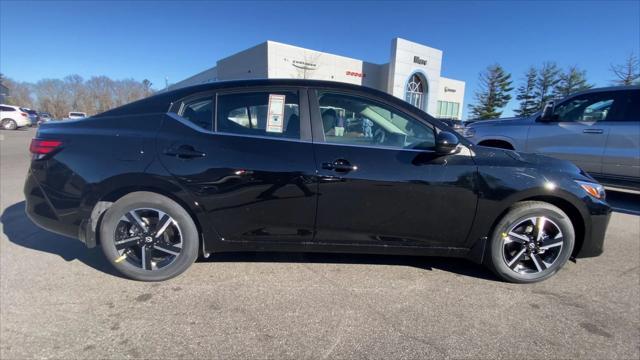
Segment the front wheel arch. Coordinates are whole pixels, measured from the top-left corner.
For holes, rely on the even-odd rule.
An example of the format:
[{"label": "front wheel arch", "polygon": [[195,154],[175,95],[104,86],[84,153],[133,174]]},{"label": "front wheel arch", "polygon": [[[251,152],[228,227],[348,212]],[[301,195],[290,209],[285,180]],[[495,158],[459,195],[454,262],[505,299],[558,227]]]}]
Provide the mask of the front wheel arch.
[{"label": "front wheel arch", "polygon": [[490,147],[505,149],[510,150],[515,150],[515,147],[509,142],[505,140],[491,139],[487,140],[483,140],[478,143],[479,146],[483,146]]}]

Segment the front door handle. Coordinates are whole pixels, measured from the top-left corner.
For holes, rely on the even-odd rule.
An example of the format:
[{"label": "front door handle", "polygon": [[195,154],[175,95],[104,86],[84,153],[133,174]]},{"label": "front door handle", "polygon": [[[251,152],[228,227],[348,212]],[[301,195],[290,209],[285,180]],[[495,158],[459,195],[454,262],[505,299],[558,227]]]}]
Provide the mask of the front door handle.
[{"label": "front door handle", "polygon": [[590,134],[603,134],[603,129],[585,129],[584,128],[583,133]]},{"label": "front door handle", "polygon": [[338,159],[332,162],[326,162],[322,163],[322,168],[327,170],[331,170],[337,172],[346,173],[348,172],[357,170],[358,168],[357,166],[353,165],[348,161],[343,159]]},{"label": "front door handle", "polygon": [[206,153],[196,150],[192,146],[188,145],[181,145],[177,147],[172,147],[165,150],[163,154],[170,156],[174,156],[178,158],[183,159],[201,158],[206,156]]}]

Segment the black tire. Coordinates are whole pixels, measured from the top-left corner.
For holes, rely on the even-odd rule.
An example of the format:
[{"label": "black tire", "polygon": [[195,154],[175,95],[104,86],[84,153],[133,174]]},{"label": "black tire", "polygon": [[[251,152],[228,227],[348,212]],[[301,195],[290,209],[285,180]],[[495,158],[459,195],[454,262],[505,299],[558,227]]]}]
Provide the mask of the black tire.
[{"label": "black tire", "polygon": [[16,121],[12,119],[3,119],[0,123],[3,129],[8,130],[16,130],[18,126],[17,125]]},{"label": "black tire", "polygon": [[[169,198],[153,192],[135,192],[126,195],[114,203],[105,213],[101,223],[100,232],[100,240],[102,249],[109,262],[122,274],[132,279],[144,281],[161,281],[169,279],[182,273],[193,264],[199,253],[199,236],[197,228],[189,213],[181,206]],[[134,209],[157,209],[174,219],[178,227],[181,240],[181,251],[174,257],[172,262],[161,268],[148,270],[135,265],[129,261],[123,261],[122,257],[116,247],[116,233],[118,226],[122,226],[122,217]],[[136,249],[135,245],[130,249]]]},{"label": "black tire", "polygon": [[[552,276],[562,268],[570,257],[574,247],[575,239],[575,232],[571,220],[561,209],[549,203],[537,201],[524,201],[514,205],[498,223],[495,228],[487,248],[486,263],[491,270],[502,279],[514,283],[532,283],[544,280]],[[529,246],[534,246],[530,242],[525,245],[519,243],[512,246],[523,246],[525,252],[521,261],[511,263],[516,265],[516,270],[512,270],[509,266],[505,250],[507,246],[504,239],[508,231],[519,224],[526,223],[529,219],[543,217],[547,219],[547,228],[551,227],[550,234],[554,228],[559,228],[562,246],[552,254],[550,249],[546,256],[556,256],[549,267],[546,262],[540,267],[540,257],[536,257],[537,261],[533,258],[536,253],[529,253]],[[524,263],[529,263],[535,265],[534,273],[520,273],[528,271]],[[554,242],[551,238],[547,238],[549,244]],[[537,231],[537,225],[533,225],[533,231]],[[513,255],[510,260],[515,259],[517,255]],[[513,253],[520,254],[515,249]]]}]

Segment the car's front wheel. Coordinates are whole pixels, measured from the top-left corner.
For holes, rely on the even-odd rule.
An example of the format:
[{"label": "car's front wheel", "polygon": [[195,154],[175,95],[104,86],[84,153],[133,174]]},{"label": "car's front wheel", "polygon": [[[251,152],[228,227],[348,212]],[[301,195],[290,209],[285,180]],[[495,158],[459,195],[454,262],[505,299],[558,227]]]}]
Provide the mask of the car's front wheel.
[{"label": "car's front wheel", "polygon": [[498,223],[493,233],[487,255],[488,265],[498,276],[507,281],[518,283],[530,283],[544,280],[552,276],[567,262],[573,250],[575,239],[575,232],[571,220],[560,208],[548,203],[536,201],[526,201],[515,204]]},{"label": "car's front wheel", "polygon": [[148,192],[135,192],[124,196],[113,204],[105,213],[101,223],[100,234],[101,246],[106,257],[122,274],[133,279],[145,281],[162,281],[181,274],[197,259],[199,240],[197,228],[188,212],[172,199],[156,193]]}]

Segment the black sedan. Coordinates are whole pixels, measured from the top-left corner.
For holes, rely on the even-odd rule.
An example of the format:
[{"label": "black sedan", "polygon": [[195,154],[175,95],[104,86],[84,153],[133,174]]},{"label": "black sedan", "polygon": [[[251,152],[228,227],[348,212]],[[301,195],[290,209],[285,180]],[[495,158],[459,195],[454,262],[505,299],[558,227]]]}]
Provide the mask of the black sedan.
[{"label": "black sedan", "polygon": [[553,275],[571,258],[601,255],[610,212],[602,186],[571,163],[535,155],[473,145],[439,121],[393,96],[371,89],[339,83],[295,80],[257,80],[208,84],[167,92],[84,119],[43,124],[30,146],[33,158],[25,187],[27,213],[35,223],[51,231],[80,239],[88,247],[101,246],[108,260],[125,275],[137,280],[156,281],[168,279],[185,271],[198,257],[228,251],[308,251],[449,256],[467,258],[490,267],[501,279],[522,283],[540,281]]}]

